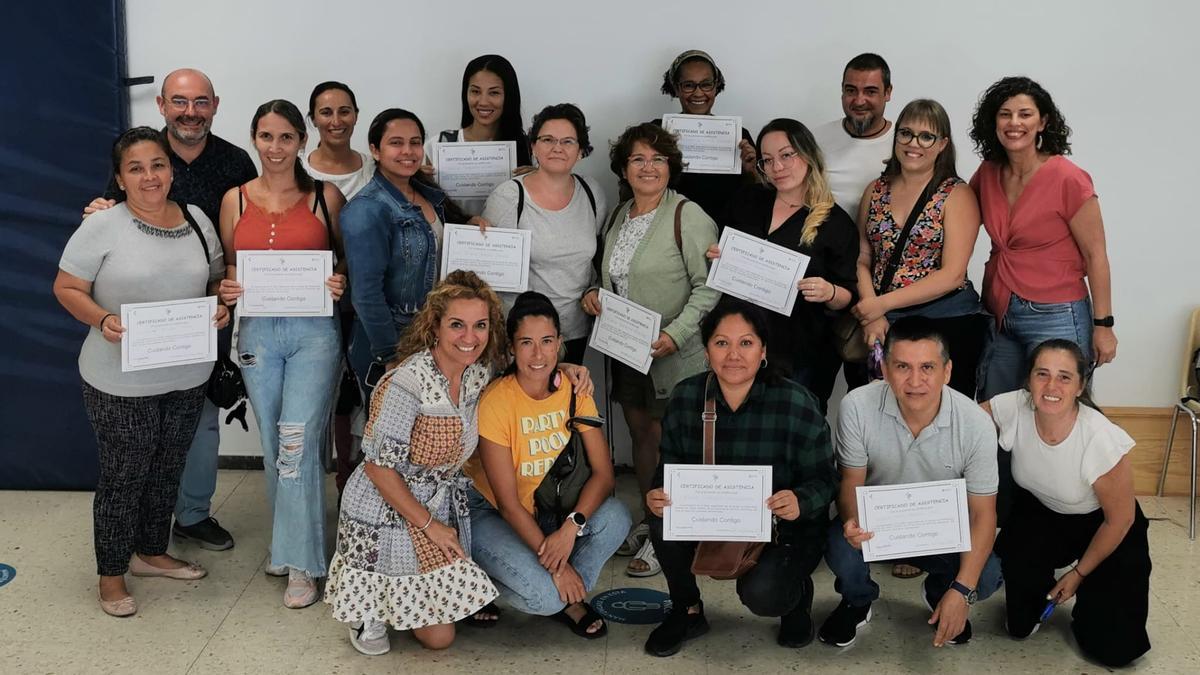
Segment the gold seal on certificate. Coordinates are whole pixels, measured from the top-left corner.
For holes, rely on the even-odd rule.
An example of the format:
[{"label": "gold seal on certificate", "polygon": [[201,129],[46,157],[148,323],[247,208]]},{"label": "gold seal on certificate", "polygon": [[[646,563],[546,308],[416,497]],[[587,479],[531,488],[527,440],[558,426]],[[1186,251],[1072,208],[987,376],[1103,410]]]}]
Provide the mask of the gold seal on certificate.
[{"label": "gold seal on certificate", "polygon": [[707,286],[790,317],[798,295],[798,282],[803,278],[810,260],[808,256],[726,226],[719,241],[720,257],[713,261],[706,282]]},{"label": "gold seal on certificate", "polygon": [[915,483],[856,487],[859,527],[875,535],[862,544],[863,557],[866,562],[968,551],[971,549],[970,528],[965,479]]},{"label": "gold seal on certificate", "polygon": [[216,361],[217,352],[217,330],[213,321],[217,306],[216,295],[198,298],[169,301],[122,304],[120,311],[122,324],[126,330],[121,341],[121,370],[125,372]]},{"label": "gold seal on certificate", "polygon": [[525,230],[494,227],[488,228],[485,232],[474,226],[457,224],[446,224],[444,230],[441,265],[442,279],[453,270],[466,270],[475,272],[497,292],[524,292],[528,287],[532,232]]},{"label": "gold seal on certificate", "polygon": [[332,252],[316,250],[265,250],[247,251],[237,251],[237,279],[243,288],[243,294],[239,301],[238,312],[241,317],[311,317],[332,316],[334,302],[325,281],[333,274]]},{"label": "gold seal on certificate", "polygon": [[683,155],[685,173],[729,174],[740,174],[742,169],[739,145],[742,129],[740,116],[727,116],[667,114],[662,117],[663,128],[677,135],[679,148]]},{"label": "gold seal on certificate", "polygon": [[511,178],[515,167],[516,145],[514,141],[435,143],[433,163],[437,172],[438,183],[451,198],[486,198],[497,185]]},{"label": "gold seal on certificate", "polygon": [[625,364],[643,374],[648,372],[653,359],[651,345],[659,337],[661,315],[643,307],[605,289],[599,289],[600,315],[596,317],[588,344],[592,348]]},{"label": "gold seal on certificate", "polygon": [[765,502],[772,495],[772,466],[765,465],[665,464],[663,489],[672,503],[663,510],[663,539],[669,541],[728,541],[763,542],[771,540],[772,515]]}]

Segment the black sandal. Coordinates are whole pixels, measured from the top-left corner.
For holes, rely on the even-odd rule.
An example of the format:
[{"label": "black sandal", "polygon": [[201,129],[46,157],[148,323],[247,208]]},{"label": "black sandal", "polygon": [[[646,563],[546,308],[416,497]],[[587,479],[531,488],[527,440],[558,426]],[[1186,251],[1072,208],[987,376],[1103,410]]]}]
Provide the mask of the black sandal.
[{"label": "black sandal", "polygon": [[[595,639],[607,635],[607,621],[586,602],[581,603],[586,611],[583,617],[577,623],[567,614],[565,609],[551,616],[555,620],[568,626],[577,636],[587,639]],[[588,632],[587,628],[597,621],[601,621],[601,627],[594,632]]]},{"label": "black sandal", "polygon": [[[492,628],[497,624],[501,615],[501,609],[492,601],[473,614],[461,620],[464,624],[478,628]],[[491,614],[496,618],[490,619],[485,619],[479,618],[478,614]]]}]

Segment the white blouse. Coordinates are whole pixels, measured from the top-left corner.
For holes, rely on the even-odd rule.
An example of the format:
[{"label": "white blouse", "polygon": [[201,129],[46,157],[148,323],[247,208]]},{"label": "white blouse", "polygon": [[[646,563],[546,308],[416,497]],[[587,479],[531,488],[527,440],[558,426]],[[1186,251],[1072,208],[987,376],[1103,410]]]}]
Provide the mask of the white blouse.
[{"label": "white blouse", "polygon": [[645,236],[655,216],[657,208],[637,217],[629,218],[627,211],[626,218],[619,231],[610,256],[609,265],[609,272],[616,293],[623,297],[628,297],[629,289],[629,274],[631,262],[638,247]]}]

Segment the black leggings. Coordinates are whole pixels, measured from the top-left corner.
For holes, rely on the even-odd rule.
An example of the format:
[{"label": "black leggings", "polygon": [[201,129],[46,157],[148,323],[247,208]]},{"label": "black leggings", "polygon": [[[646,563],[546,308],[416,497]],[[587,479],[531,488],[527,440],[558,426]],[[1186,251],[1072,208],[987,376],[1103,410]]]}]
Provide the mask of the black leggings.
[{"label": "black leggings", "polygon": [[[1050,510],[1028,491],[1018,488],[1014,496],[1013,510],[1007,524],[996,540],[995,551],[1000,557],[1006,592],[1007,625],[1011,635],[1028,636],[1047,603],[1046,596],[1056,583],[1055,570],[1070,565],[1081,557],[1104,519],[1100,509],[1087,514],[1065,515]],[[1134,523],[1119,546],[1081,582],[1077,591],[1071,626],[1077,642],[1086,655],[1109,667],[1121,667],[1142,656],[1151,647],[1146,629],[1151,565],[1147,537],[1148,522],[1137,505]]]}]

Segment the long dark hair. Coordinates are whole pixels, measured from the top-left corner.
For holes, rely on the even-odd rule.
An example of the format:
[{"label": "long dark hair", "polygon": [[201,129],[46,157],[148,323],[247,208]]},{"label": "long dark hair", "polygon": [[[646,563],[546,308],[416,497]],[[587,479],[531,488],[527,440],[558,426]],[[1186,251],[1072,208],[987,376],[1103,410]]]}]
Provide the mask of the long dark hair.
[{"label": "long dark hair", "polygon": [[[387,124],[397,120],[410,120],[417,126],[422,143],[427,139],[426,132],[424,125],[416,114],[408,110],[397,108],[390,108],[384,110],[375,116],[368,127],[368,145],[379,150]],[[443,203],[446,221],[465,223],[471,217],[447,196]],[[409,180],[440,192],[445,192],[436,181],[422,171],[418,171]]]},{"label": "long dark hair", "polygon": [[1038,151],[1050,155],[1071,155],[1070,135],[1071,130],[1048,92],[1037,82],[1025,76],[1004,77],[992,85],[981,95],[972,120],[970,135],[975,145],[976,152],[984,161],[1005,162],[1007,155],[997,136],[996,116],[1002,104],[1012,97],[1024,94],[1031,97],[1045,122],[1045,128],[1039,135]]},{"label": "long dark hair", "polygon": [[[256,136],[258,124],[262,117],[270,113],[278,114],[286,120],[297,132],[302,143],[306,139],[307,135],[303,116],[296,105],[286,100],[280,99],[274,99],[259,106],[253,115],[250,128],[252,141]],[[314,191],[314,180],[306,171],[297,157],[294,166],[294,173],[297,184],[301,192],[308,193]]]},{"label": "long dark hair", "polygon": [[504,103],[500,119],[496,141],[516,141],[518,165],[525,166],[532,164],[527,140],[522,127],[521,102],[519,82],[514,68],[505,57],[493,53],[473,58],[465,67],[462,79],[461,94],[461,116],[460,127],[465,128],[471,125],[474,120],[468,105],[467,94],[471,77],[481,71],[487,71],[499,77],[504,89]]},{"label": "long dark hair", "polygon": [[[946,179],[959,177],[956,166],[956,152],[952,137],[949,117],[943,106],[934,99],[916,99],[907,104],[900,113],[893,127],[893,150],[881,175],[886,179],[901,174],[901,167],[896,155],[899,145],[895,133],[905,122],[918,121],[926,123],[941,137],[947,139],[947,144],[935,160],[931,182],[934,188],[941,185]],[[924,204],[917,207],[924,208]]]},{"label": "long dark hair", "polygon": [[1035,347],[1029,357],[1029,368],[1025,376],[1024,388],[1028,393],[1030,389],[1029,382],[1035,367],[1038,357],[1043,353],[1049,351],[1064,351],[1072,358],[1076,367],[1076,373],[1080,380],[1082,387],[1082,391],[1077,401],[1103,413],[1099,406],[1092,400],[1091,389],[1090,366],[1089,361],[1078,344],[1070,340],[1059,338],[1052,338],[1042,342]]},{"label": "long dark hair", "polygon": [[[535,291],[526,291],[517,296],[506,320],[506,336],[510,347],[515,348],[515,335],[523,320],[530,317],[544,317],[550,319],[557,334],[561,334],[560,317],[553,304],[547,296]],[[557,387],[555,383],[557,371],[556,367],[550,369],[549,378],[549,391],[556,391]],[[515,354],[502,375],[514,375],[517,370]]]}]

